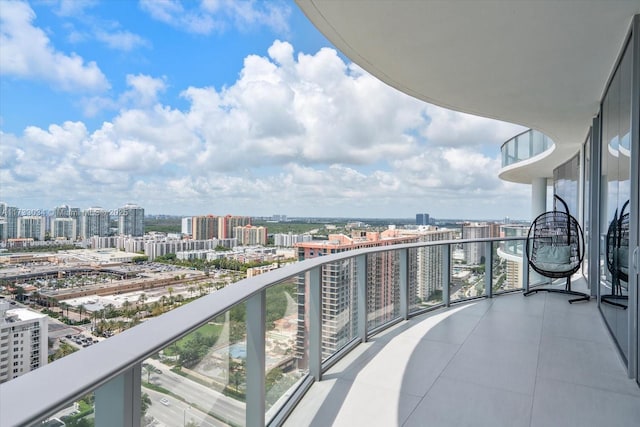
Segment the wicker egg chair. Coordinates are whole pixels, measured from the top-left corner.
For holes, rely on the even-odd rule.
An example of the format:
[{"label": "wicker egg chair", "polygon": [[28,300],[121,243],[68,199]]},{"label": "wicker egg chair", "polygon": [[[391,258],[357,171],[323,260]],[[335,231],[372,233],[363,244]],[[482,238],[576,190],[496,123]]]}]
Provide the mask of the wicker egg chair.
[{"label": "wicker egg chair", "polygon": [[525,296],[542,291],[560,293],[578,296],[580,298],[570,299],[569,303],[583,300],[587,301],[591,298],[589,294],[571,290],[571,276],[579,270],[584,256],[584,242],[582,230],[577,220],[569,214],[568,206],[563,199],[556,195],[555,199],[563,204],[566,212],[558,211],[554,202],[554,210],[541,214],[533,221],[527,236],[526,253],[529,266],[540,275],[553,279],[566,278],[566,284],[564,289],[538,287],[525,292]]}]

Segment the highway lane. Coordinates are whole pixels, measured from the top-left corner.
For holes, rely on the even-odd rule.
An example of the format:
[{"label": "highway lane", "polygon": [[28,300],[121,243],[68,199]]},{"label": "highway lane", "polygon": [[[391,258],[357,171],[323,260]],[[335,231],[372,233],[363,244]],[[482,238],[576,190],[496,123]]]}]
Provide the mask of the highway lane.
[{"label": "highway lane", "polygon": [[[173,427],[182,426],[186,426],[188,422],[194,424],[200,427],[227,427],[228,425],[177,399],[149,389],[144,388],[143,392],[148,394],[152,403],[147,412],[147,417],[153,417],[157,423],[151,425],[156,427],[169,426]],[[168,404],[161,403],[162,398],[167,399]]]},{"label": "highway lane", "polygon": [[[151,383],[162,387],[181,397],[186,401],[195,405],[204,411],[219,414],[220,418],[227,419],[234,424],[243,425],[245,421],[245,403],[228,397],[217,391],[170,371],[170,367],[152,359],[147,359],[144,363],[149,363],[163,372],[161,374],[153,373],[150,377]],[[145,382],[148,376],[143,368],[142,377]]]}]

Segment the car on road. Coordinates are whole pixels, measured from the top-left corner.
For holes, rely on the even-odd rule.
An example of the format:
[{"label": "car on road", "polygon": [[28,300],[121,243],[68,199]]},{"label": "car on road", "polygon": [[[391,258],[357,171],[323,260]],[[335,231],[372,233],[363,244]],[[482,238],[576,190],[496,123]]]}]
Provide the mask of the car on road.
[{"label": "car on road", "polygon": [[170,404],[169,400],[166,398],[161,398],[160,401],[160,403],[166,406],[169,406]]}]

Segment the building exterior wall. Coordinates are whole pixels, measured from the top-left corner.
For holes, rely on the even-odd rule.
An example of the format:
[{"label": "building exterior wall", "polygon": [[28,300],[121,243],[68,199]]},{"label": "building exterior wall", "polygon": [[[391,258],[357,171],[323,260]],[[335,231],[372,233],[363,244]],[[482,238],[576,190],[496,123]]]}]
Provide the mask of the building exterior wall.
[{"label": "building exterior wall", "polygon": [[[490,237],[491,227],[485,223],[464,223],[462,229],[462,239],[471,239],[486,238]],[[465,261],[470,265],[474,265],[481,264],[486,256],[484,247],[485,247],[483,243],[468,243],[463,246]]]},{"label": "building exterior wall", "polygon": [[46,225],[46,220],[44,216],[23,216],[18,218],[18,238],[31,238],[35,240],[43,241],[45,239]]},{"label": "building exterior wall", "polygon": [[6,302],[0,302],[0,383],[8,381],[47,364],[48,346],[47,316],[24,309],[10,309],[10,305]]},{"label": "building exterior wall", "polygon": [[104,209],[95,207],[97,208],[90,208],[82,212],[81,219],[81,237],[84,239],[88,239],[94,236],[109,236],[110,220],[109,212]]},{"label": "building exterior wall", "polygon": [[142,207],[132,204],[128,204],[118,209],[118,234],[134,236],[143,236],[145,231],[144,226],[144,210]]}]

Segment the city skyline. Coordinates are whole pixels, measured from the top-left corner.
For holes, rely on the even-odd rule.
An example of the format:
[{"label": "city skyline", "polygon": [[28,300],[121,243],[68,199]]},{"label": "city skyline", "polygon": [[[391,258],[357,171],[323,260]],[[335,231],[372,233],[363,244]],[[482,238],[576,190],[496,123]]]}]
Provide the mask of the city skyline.
[{"label": "city skyline", "polygon": [[76,206],[121,206],[133,199],[151,213],[185,216],[195,213],[240,212],[263,217],[282,211],[293,217],[348,217],[409,218],[426,210],[435,218],[529,218],[530,201],[520,185],[499,181],[500,144],[523,129],[517,126],[445,110],[408,97],[378,81],[344,58],[308,21],[292,2],[246,3],[222,2],[217,9],[208,4],[140,2],[95,2],[3,2],[0,12],[2,50],[0,54],[0,200],[25,209],[59,206],[62,192],[68,204]]}]

